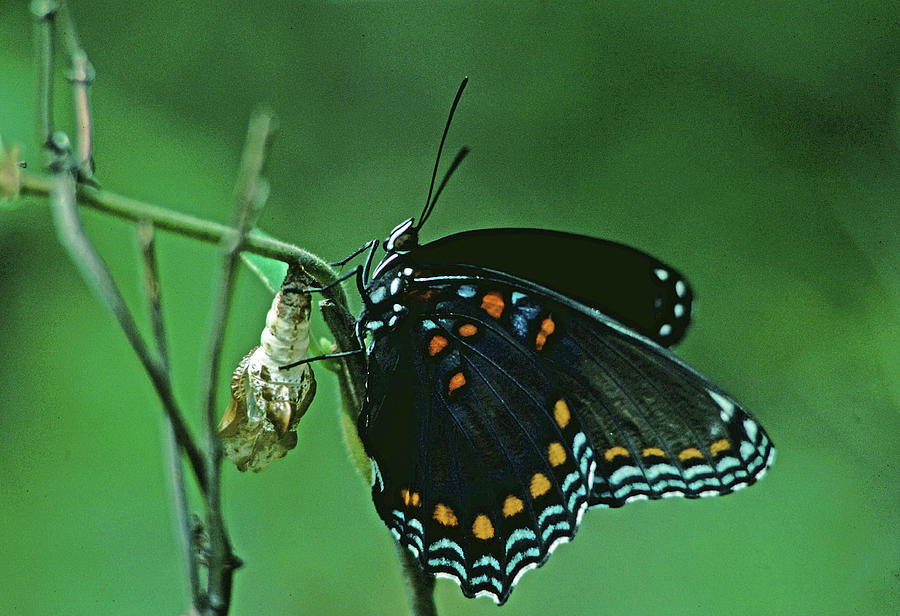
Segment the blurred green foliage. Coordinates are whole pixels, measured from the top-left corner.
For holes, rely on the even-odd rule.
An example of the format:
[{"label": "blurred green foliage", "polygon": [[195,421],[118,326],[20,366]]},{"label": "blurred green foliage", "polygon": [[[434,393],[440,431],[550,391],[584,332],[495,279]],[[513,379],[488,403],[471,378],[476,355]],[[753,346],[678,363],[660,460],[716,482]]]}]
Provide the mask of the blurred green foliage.
[{"label": "blurred green foliage", "polygon": [[[900,522],[897,515],[900,336],[900,152],[898,146],[900,7],[896,2],[702,3],[431,3],[191,2],[128,3],[96,0],[73,7],[85,46],[98,73],[93,94],[98,181],[107,189],[224,222],[249,111],[262,102],[276,110],[281,126],[267,167],[273,193],[259,226],[273,235],[335,260],[420,211],[446,110],[462,75],[470,79],[447,148],[472,147],[424,232],[425,240],[468,228],[519,225],[578,231],[634,244],[677,266],[690,277],[699,295],[693,330],[678,352],[753,409],[780,449],[775,469],[759,486],[722,500],[644,504],[587,514],[578,539],[521,581],[503,614],[727,613],[740,614],[895,614],[900,604]],[[163,459],[160,405],[121,333],[84,285],[56,241],[45,200],[29,199],[0,214],[0,422],[0,614],[177,614],[185,603]],[[406,608],[394,549],[341,442],[337,387],[331,375],[322,369],[318,397],[301,424],[299,448],[259,476],[225,470],[225,508],[237,552],[247,563],[236,575],[234,614],[399,614]],[[210,245],[159,234],[163,295],[177,393],[196,427],[200,367],[216,253]],[[27,2],[4,2],[0,8],[0,133],[5,144],[21,143],[31,170],[43,160],[34,136],[34,72]],[[84,221],[136,312],[144,314],[133,225],[85,209]],[[271,295],[245,271],[238,289],[224,354],[232,365],[257,342]],[[465,600],[452,582],[440,581],[435,595],[442,615],[498,613],[489,600]],[[59,128],[72,129],[70,94],[61,78],[56,99]],[[220,378],[222,408],[227,402],[228,365]]]}]

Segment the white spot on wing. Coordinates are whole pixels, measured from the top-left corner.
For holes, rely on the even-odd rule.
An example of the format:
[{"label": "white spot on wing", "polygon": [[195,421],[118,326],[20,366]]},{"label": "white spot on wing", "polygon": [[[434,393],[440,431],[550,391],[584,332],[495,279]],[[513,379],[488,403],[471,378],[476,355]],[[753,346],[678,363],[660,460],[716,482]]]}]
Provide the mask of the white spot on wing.
[{"label": "white spot on wing", "polygon": [[386,295],[386,291],[384,286],[379,286],[369,294],[369,300],[374,304],[378,304],[385,300]]},{"label": "white spot on wing", "polygon": [[661,463],[650,466],[646,470],[647,480],[654,481],[662,474],[678,475],[678,470],[672,465],[665,463]]},{"label": "white spot on wing", "polygon": [[707,464],[698,464],[684,469],[683,472],[684,477],[689,481],[698,475],[705,474],[713,474],[713,470],[711,466]]},{"label": "white spot on wing", "polygon": [[723,422],[729,422],[734,413],[735,405],[732,401],[718,393],[708,389],[706,390],[710,396],[722,410],[721,411],[720,416]]},{"label": "white spot on wing", "polygon": [[617,485],[621,484],[630,477],[638,477],[643,475],[640,469],[634,466],[630,466],[626,465],[613,472],[610,476],[609,483],[612,485]]},{"label": "white spot on wing", "polygon": [[429,545],[428,551],[430,552],[442,549],[450,549],[458,553],[461,558],[465,558],[462,548],[455,542],[447,538],[443,538]]},{"label": "white spot on wing", "polygon": [[747,441],[742,441],[740,445],[740,455],[744,461],[748,461],[757,456],[757,451],[755,446],[751,443]]},{"label": "white spot on wing", "polygon": [[474,285],[461,285],[457,290],[457,294],[461,297],[466,298],[470,298],[475,296],[477,291]]},{"label": "white spot on wing", "polygon": [[379,467],[376,461],[372,458],[370,458],[371,466],[371,475],[372,487],[376,487],[375,486],[377,482],[378,486],[379,493],[384,490],[384,486]]},{"label": "white spot on wing", "polygon": [[758,430],[758,426],[755,421],[749,419],[745,419],[743,423],[747,436],[753,441],[757,441]]}]

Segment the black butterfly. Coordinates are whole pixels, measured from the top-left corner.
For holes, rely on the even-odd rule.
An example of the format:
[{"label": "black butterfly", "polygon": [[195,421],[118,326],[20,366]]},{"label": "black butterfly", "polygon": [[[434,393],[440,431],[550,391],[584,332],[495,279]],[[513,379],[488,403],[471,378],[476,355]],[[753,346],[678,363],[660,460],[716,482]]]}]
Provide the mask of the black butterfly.
[{"label": "black butterfly", "polygon": [[774,461],[774,449],[763,428],[736,401],[665,348],[683,338],[691,315],[692,291],[679,271],[632,247],[580,235],[532,229],[493,229],[464,232],[419,246],[418,232],[434,205],[430,197],[417,226],[411,218],[395,228],[386,244],[387,253],[368,280],[373,251],[357,280],[365,303],[359,331],[369,333],[367,389],[357,428],[372,464],[373,500],[380,517],[426,572],[457,580],[466,596],[486,595],[503,604],[523,572],[543,564],[557,545],[572,539],[587,507],[617,507],[634,501],[679,496],[695,498],[729,493],[756,482]]}]

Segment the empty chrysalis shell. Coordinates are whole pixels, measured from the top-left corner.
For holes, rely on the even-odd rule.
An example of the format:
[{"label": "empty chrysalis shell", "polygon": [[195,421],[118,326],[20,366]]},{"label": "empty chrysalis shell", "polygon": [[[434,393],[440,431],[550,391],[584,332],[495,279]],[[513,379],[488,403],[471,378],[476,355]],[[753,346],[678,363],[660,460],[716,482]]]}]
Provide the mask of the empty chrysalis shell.
[{"label": "empty chrysalis shell", "polygon": [[308,286],[308,279],[299,266],[293,265],[289,268],[281,289],[276,295],[266,318],[266,325],[261,336],[261,344],[243,358],[233,373],[231,384],[232,397],[218,428],[226,455],[240,471],[251,470],[259,472],[275,460],[285,456],[297,443],[296,426],[312,401],[317,386],[310,363],[283,370],[278,367],[307,358],[311,303],[310,294],[299,291]]}]

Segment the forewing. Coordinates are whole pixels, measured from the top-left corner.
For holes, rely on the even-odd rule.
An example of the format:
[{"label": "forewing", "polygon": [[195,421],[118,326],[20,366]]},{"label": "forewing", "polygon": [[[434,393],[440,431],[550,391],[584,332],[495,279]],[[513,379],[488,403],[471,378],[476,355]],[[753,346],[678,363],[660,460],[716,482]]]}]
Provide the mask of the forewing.
[{"label": "forewing", "polygon": [[527,280],[608,315],[666,348],[682,340],[690,323],[693,293],[685,277],[675,268],[636,248],[608,240],[570,233],[540,229],[506,228],[467,231],[444,237],[416,248],[414,257],[418,263],[445,270],[459,266],[477,267],[482,274],[490,269],[518,279]]}]

